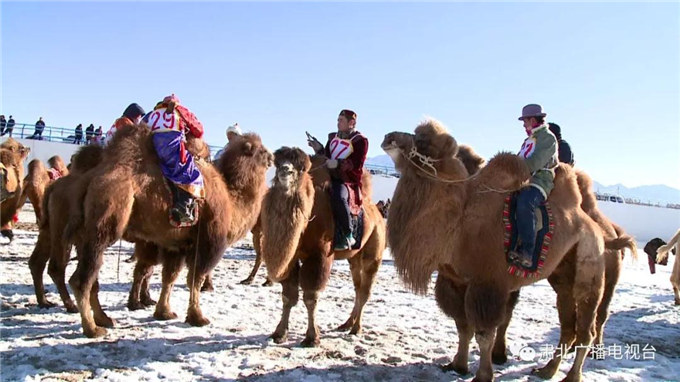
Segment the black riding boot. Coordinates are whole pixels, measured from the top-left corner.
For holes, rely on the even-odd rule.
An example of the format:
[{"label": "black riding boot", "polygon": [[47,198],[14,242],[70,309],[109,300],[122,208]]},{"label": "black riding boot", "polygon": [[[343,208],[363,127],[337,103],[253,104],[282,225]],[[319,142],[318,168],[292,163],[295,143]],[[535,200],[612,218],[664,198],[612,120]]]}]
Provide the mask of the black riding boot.
[{"label": "black riding boot", "polygon": [[172,186],[173,192],[174,204],[170,212],[171,212],[172,219],[179,223],[192,223],[195,219],[193,214],[194,204],[194,199],[191,194],[175,185]]}]

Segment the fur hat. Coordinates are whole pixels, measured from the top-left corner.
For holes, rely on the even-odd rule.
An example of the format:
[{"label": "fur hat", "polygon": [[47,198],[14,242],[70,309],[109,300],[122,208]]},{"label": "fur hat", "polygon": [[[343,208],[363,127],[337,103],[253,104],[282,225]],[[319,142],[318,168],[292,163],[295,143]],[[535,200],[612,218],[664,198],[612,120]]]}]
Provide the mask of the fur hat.
[{"label": "fur hat", "polygon": [[348,120],[356,120],[357,118],[357,114],[353,111],[348,109],[344,109],[338,114],[343,116]]},{"label": "fur hat", "polygon": [[242,132],[237,122],[227,128],[226,132],[227,134],[230,132],[234,133],[238,135],[242,135]]}]

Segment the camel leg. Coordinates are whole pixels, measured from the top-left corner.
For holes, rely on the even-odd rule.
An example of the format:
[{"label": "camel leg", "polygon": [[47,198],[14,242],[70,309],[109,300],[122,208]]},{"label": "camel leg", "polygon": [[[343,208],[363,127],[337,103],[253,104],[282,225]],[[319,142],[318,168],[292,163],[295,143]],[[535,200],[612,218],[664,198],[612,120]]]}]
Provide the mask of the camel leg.
[{"label": "camel leg", "polygon": [[298,260],[294,260],[287,278],[281,282],[282,286],[282,298],[283,306],[282,315],[280,321],[271,337],[275,343],[282,343],[287,339],[289,319],[291,308],[297,304],[299,297],[299,272],[300,268]]},{"label": "camel leg", "polygon": [[605,281],[602,299],[598,307],[596,327],[596,337],[593,346],[600,347],[604,346],[603,338],[604,332],[604,326],[609,316],[609,308],[619,277],[621,269],[621,259],[619,251],[612,251],[611,253],[607,252],[605,254],[605,261],[610,265],[605,268]]},{"label": "camel leg", "polygon": [[183,261],[184,259],[179,254],[174,253],[172,254],[166,254],[163,258],[162,281],[162,288],[159,298],[153,317],[158,320],[168,320],[178,318],[177,314],[172,311],[170,307],[169,301],[173,286],[181,270]]},{"label": "camel leg", "polygon": [[99,299],[98,300],[99,285],[98,278],[94,283],[91,290],[90,295],[90,300],[93,312],[94,320],[97,325],[102,327],[111,328],[115,326],[115,321],[106,315],[104,311],[101,306]]},{"label": "camel leg", "polygon": [[674,300],[675,305],[680,305],[680,289],[678,286],[674,285],[673,284],[673,289],[675,298],[675,302]]},{"label": "camel leg", "polygon": [[510,294],[505,316],[503,321],[497,330],[494,344],[492,352],[492,363],[499,365],[503,364],[507,361],[506,344],[506,332],[511,320],[513,311],[519,299],[519,290]]},{"label": "camel leg", "polygon": [[200,290],[202,292],[210,292],[214,291],[214,287],[212,279],[212,272],[211,272],[207,274]]},{"label": "camel leg", "polygon": [[475,337],[479,347],[480,354],[479,367],[474,379],[473,382],[480,382],[493,381],[494,377],[493,375],[492,354],[492,349],[494,345],[495,329],[493,330],[487,330],[476,332]]},{"label": "camel leg", "polygon": [[80,254],[77,268],[69,280],[69,283],[76,299],[82,322],[83,331],[86,336],[92,338],[102,336],[106,334],[106,329],[96,325],[92,312],[91,299],[91,291],[96,280],[103,261],[103,248],[90,242],[86,241],[83,246],[82,250],[78,250]]},{"label": "camel leg", "polygon": [[66,286],[66,282],[65,278],[66,268],[70,259],[71,245],[65,245],[61,241],[53,245],[51,258],[48,267],[48,273],[56,286],[66,309],[70,313],[77,313],[78,309],[75,303],[73,302]]},{"label": "camel leg", "polygon": [[566,356],[567,350],[573,345],[576,335],[575,329],[576,323],[576,304],[574,299],[572,286],[570,283],[562,282],[556,279],[555,281],[551,280],[551,284],[557,295],[557,307],[560,324],[560,336],[559,343],[551,359],[544,367],[535,370],[532,372],[541,378],[546,379],[552,378],[557,371],[564,356]]},{"label": "camel leg", "polygon": [[466,289],[466,285],[458,285],[448,278],[439,273],[435,286],[435,297],[438,305],[443,312],[448,316],[453,318],[457,327],[458,337],[458,348],[453,360],[448,364],[442,366],[442,370],[446,372],[453,371],[461,375],[465,375],[469,374],[468,360],[469,354],[469,346],[474,334],[473,328],[469,324],[465,313],[464,306]]},{"label": "camel leg", "polygon": [[347,321],[342,327],[347,325],[347,329],[351,326],[350,335],[360,334],[362,327],[361,323],[364,308],[366,303],[370,297],[373,284],[380,265],[379,253],[378,258],[374,257],[370,259],[363,258],[364,251],[362,251],[361,258],[356,260],[354,267],[350,258],[350,266],[354,283],[355,291],[355,304],[352,313]]},{"label": "camel leg", "polygon": [[[143,258],[137,257],[138,261],[136,262],[133,274],[133,282],[129,294],[128,303],[127,305],[128,309],[132,311],[144,308],[149,305],[154,305],[146,303],[152,301],[149,296],[148,287],[149,280],[153,272],[154,264],[150,263]],[[142,302],[143,298],[147,301]]]},{"label": "camel leg", "polygon": [[262,262],[262,258],[261,254],[257,251],[256,252],[256,257],[254,266],[248,277],[240,282],[240,284],[246,285],[250,285],[253,281],[260,267]]},{"label": "camel leg", "polygon": [[300,285],[303,292],[303,298],[308,314],[308,326],[305,338],[300,345],[306,347],[314,347],[319,345],[320,341],[319,336],[320,333],[315,319],[317,302],[321,291],[325,288],[327,282],[330,276],[330,271],[333,260],[333,257],[320,252],[318,254],[308,257],[303,263],[300,270]]},{"label": "camel leg", "polygon": [[35,247],[30,257],[28,262],[32,277],[38,306],[42,308],[48,308],[53,307],[56,305],[46,299],[43,280],[43,273],[49,259],[50,253],[50,245],[49,234],[46,230],[41,230]]},{"label": "camel leg", "polygon": [[186,322],[193,326],[204,326],[209,324],[210,320],[205,317],[202,312],[200,306],[200,292],[206,277],[205,273],[198,271],[196,271],[192,263],[188,268],[187,281],[187,285],[190,290],[189,306],[187,312]]},{"label": "camel leg", "polygon": [[350,266],[350,270],[352,277],[354,288],[355,293],[354,306],[352,311],[347,321],[338,327],[335,331],[344,331],[348,330],[353,327],[355,322],[357,319],[357,312],[360,308],[359,307],[361,296],[360,296],[362,284],[362,274],[360,254],[358,254],[348,260]]}]

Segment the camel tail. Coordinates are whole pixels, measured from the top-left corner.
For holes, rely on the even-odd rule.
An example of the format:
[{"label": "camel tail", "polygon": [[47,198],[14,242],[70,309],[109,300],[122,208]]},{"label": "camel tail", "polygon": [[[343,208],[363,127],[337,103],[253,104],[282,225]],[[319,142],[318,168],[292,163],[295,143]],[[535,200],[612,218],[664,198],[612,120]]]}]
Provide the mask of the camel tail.
[{"label": "camel tail", "polygon": [[476,332],[491,330],[495,330],[500,324],[505,314],[509,296],[509,291],[505,291],[492,283],[487,282],[485,283],[473,283],[469,285],[465,294],[465,311],[469,321]]},{"label": "camel tail", "polygon": [[638,259],[637,247],[635,239],[629,235],[623,234],[614,239],[605,242],[605,248],[612,250],[622,250],[627,247],[631,252],[633,258],[636,262]]}]

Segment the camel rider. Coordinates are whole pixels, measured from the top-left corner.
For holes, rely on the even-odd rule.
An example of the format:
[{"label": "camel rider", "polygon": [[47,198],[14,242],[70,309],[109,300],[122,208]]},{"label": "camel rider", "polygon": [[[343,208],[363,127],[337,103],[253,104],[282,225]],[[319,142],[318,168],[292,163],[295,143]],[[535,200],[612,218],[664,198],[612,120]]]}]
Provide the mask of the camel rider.
[{"label": "camel rider", "polygon": [[368,149],[368,139],[359,132],[355,130],[357,117],[356,113],[345,109],[340,112],[337,121],[338,132],[330,133],[325,148],[317,141],[309,141],[309,145],[320,155],[325,155],[328,159],[326,164],[331,174],[331,204],[336,223],[340,230],[344,239],[335,244],[335,250],[346,250],[352,247],[355,243],[352,233],[350,206],[351,201],[360,206],[361,202],[361,183],[363,172],[363,168]]},{"label": "camel rider", "polygon": [[121,117],[115,120],[114,123],[106,134],[102,143],[104,145],[108,144],[118,130],[124,126],[129,125],[134,125],[139,124],[142,118],[145,114],[143,108],[136,103],[132,103],[125,109]]},{"label": "camel rider", "polygon": [[536,237],[535,226],[535,208],[546,200],[554,186],[555,169],[558,163],[557,150],[557,141],[545,120],[546,114],[540,105],[534,104],[528,104],[522,110],[522,116],[518,118],[522,122],[528,136],[523,143],[518,155],[524,159],[530,170],[531,176],[528,186],[520,190],[517,198],[516,217],[518,228],[519,243],[515,251],[510,251],[509,256],[512,261],[525,268],[531,268],[533,264],[533,258]]},{"label": "camel rider", "polygon": [[185,146],[186,134],[190,134],[197,138],[201,138],[203,134],[203,127],[201,123],[191,111],[182,105],[176,96],[172,94],[158,103],[154,110],[144,117],[143,121],[148,124],[152,132],[152,139],[160,164],[163,175],[170,181],[170,187],[173,194],[174,204],[170,212],[172,219],[178,223],[193,223],[196,218],[193,214],[194,206],[194,199],[204,197],[203,177],[195,163],[192,154],[187,151]]}]

